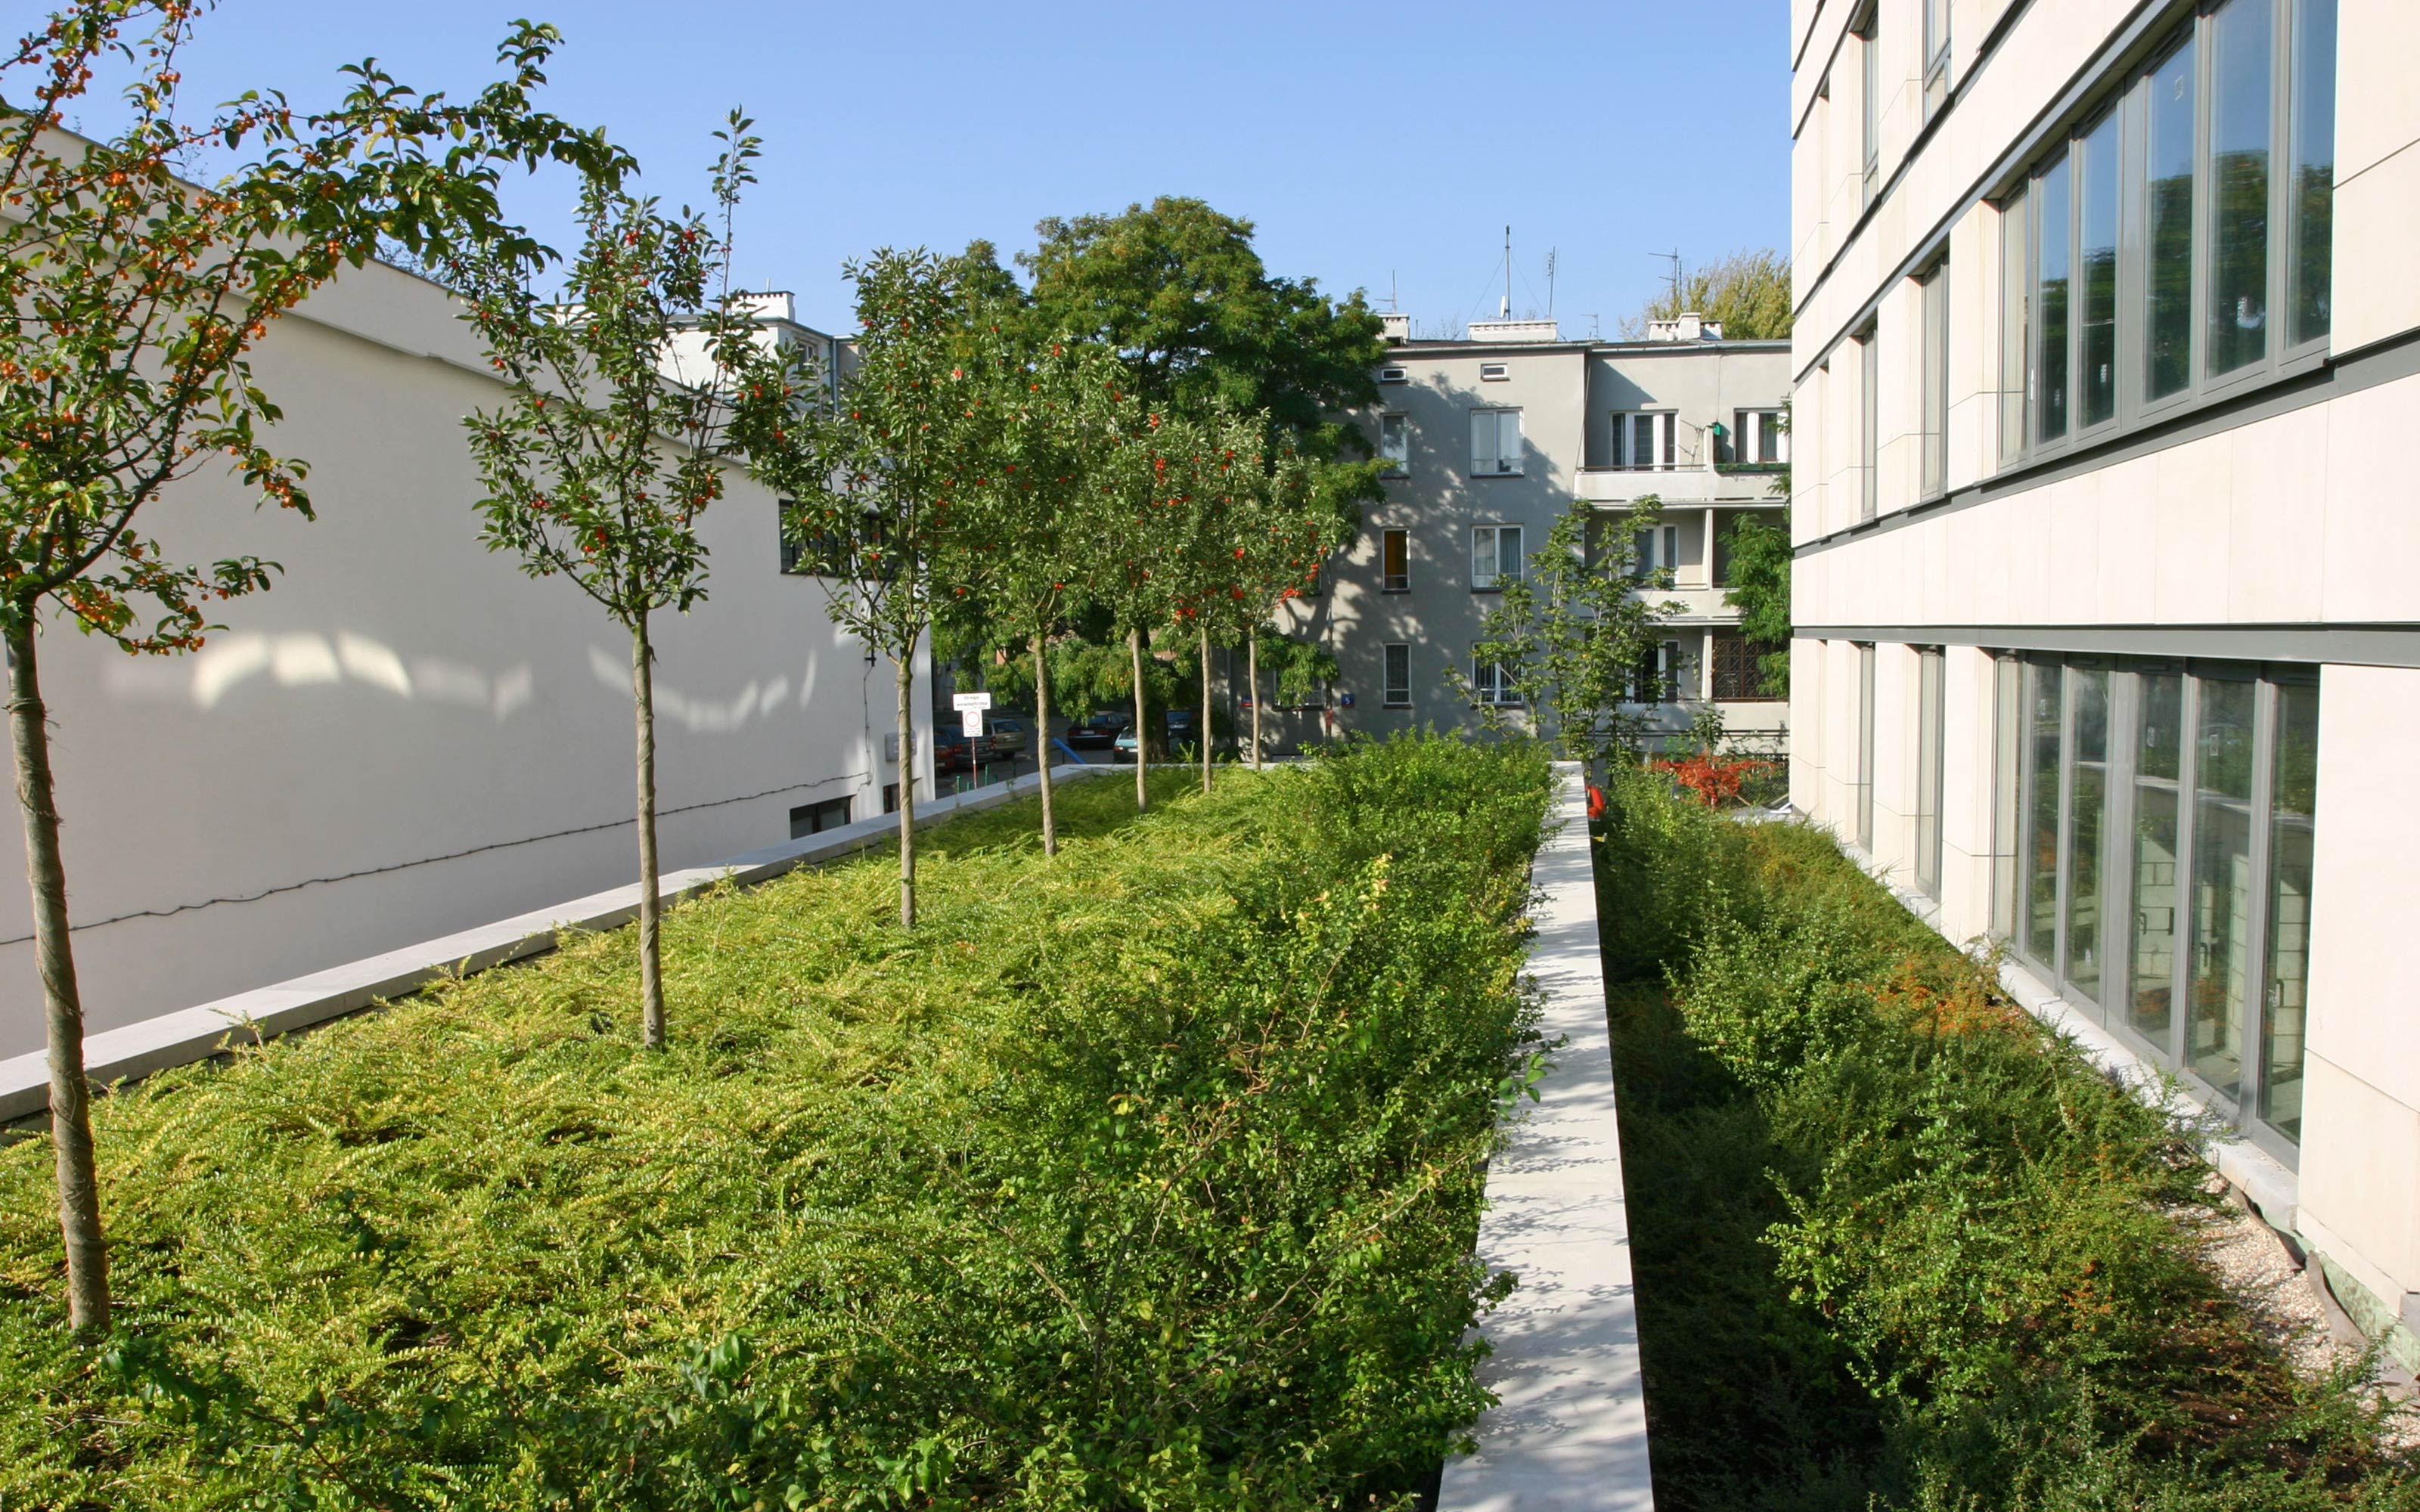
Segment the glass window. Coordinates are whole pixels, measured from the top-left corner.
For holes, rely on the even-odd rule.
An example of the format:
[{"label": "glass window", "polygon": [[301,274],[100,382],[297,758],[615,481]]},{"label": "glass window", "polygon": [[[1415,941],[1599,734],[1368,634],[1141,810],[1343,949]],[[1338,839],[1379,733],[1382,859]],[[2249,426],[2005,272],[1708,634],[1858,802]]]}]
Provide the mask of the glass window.
[{"label": "glass window", "polygon": [[2025,666],[2025,774],[2022,845],[2023,899],[2020,947],[2036,964],[2050,967],[2057,959],[2057,880],[2062,671],[2059,665],[2029,662]]},{"label": "glass window", "polygon": [[1869,328],[1858,340],[1860,378],[1860,421],[1861,520],[1872,520],[1877,517],[1879,482],[1878,455],[1879,420],[1878,398],[1880,363],[1877,329]]},{"label": "glass window", "polygon": [[1870,642],[1857,645],[1858,671],[1859,748],[1856,784],[1856,833],[1858,844],[1870,853],[1873,845],[1873,772],[1875,749],[1875,713],[1876,648]]},{"label": "glass window", "polygon": [[1396,707],[1407,706],[1411,703],[1410,650],[1408,643],[1387,643],[1383,649],[1383,700],[1386,706]]},{"label": "glass window", "polygon": [[2137,679],[2134,811],[2131,862],[2134,927],[2131,956],[2130,1026],[2164,1056],[2171,1053],[2172,1011],[2180,895],[2179,889],[2179,792],[2183,718],[2183,677],[2172,672],[2144,672]]},{"label": "glass window", "polygon": [[2253,873],[2252,776],[2256,683],[2201,677],[2195,753],[2195,783],[2189,925],[2191,935],[2186,1022],[2186,1065],[2229,1099],[2240,1092],[2244,1016],[2257,963],[2251,957],[2251,911],[2256,882]]},{"label": "glass window", "polygon": [[2009,942],[2016,936],[2019,889],[2017,869],[2020,795],[2019,784],[2024,743],[2021,666],[2013,657],[1994,657],[1993,697],[1993,791],[1992,841],[1992,928],[1995,938]]},{"label": "glass window", "polygon": [[2075,669],[2069,673],[2073,705],[2070,718],[2071,759],[2071,791],[2068,798],[2065,980],[2082,996],[2097,1005],[2102,1002],[2103,868],[2102,863],[2107,793],[2110,673],[2102,669]]},{"label": "glass window", "polygon": [[1879,131],[1882,104],[1877,6],[1869,10],[1861,32],[1860,51],[1863,91],[1861,207],[1871,205],[1878,185]]},{"label": "glass window", "polygon": [[2218,376],[2259,361],[2266,353],[2273,55],[2273,0],[2230,0],[2213,13],[2211,28],[2211,267],[2206,335],[2208,374]]},{"label": "glass window", "polygon": [[2335,103],[2336,0],[2294,0],[2292,7],[2291,121],[2288,290],[2290,328],[2288,340],[2296,345],[2327,337],[2331,329],[2333,159]]},{"label": "glass window", "polygon": [[1916,868],[1918,884],[1928,894],[1939,899],[1943,857],[1941,819],[1944,719],[1944,653],[1938,648],[1922,648],[1918,652],[1916,803]]},{"label": "glass window", "polygon": [[1408,416],[1391,413],[1380,416],[1380,437],[1379,455],[1386,471],[1391,474],[1403,474],[1408,471]]},{"label": "glass window", "polygon": [[[1408,529],[1390,528],[1382,531],[1382,589],[1388,592],[1402,592],[1408,590]],[[1477,565],[1475,542],[1474,571]]]},{"label": "glass window", "polygon": [[1475,655],[1471,662],[1472,671],[1471,680],[1478,702],[1495,704],[1519,704],[1521,701],[1517,688],[1500,663],[1480,661]]},{"label": "glass window", "polygon": [[2062,155],[2037,176],[2032,199],[2034,208],[2037,329],[2034,348],[2037,358],[2032,385],[2036,440],[2045,441],[2063,438],[2069,429],[2069,308],[2071,239],[2071,168]]},{"label": "glass window", "polygon": [[2117,413],[2116,337],[2118,288],[2118,123],[2114,111],[2082,138],[2077,154],[2078,289],[2077,427],[2087,428],[2113,419]]},{"label": "glass window", "polygon": [[1950,0],[1925,0],[1924,9],[1925,69],[1924,106],[1928,122],[1946,100],[1949,81]]},{"label": "glass window", "polygon": [[1948,267],[1946,260],[1937,265],[1922,285],[1922,493],[1930,499],[1946,491],[1946,433],[1947,419]]},{"label": "glass window", "polygon": [[1521,410],[1492,409],[1472,410],[1472,475],[1479,476],[1519,474],[1522,471]]},{"label": "glass window", "polygon": [[2003,462],[2018,457],[2024,446],[2024,389],[2030,360],[2030,280],[2026,250],[2027,203],[2022,190],[2000,205],[2001,242],[2000,276],[2002,296],[1999,451]]},{"label": "glass window", "polygon": [[2195,111],[2195,45],[2189,30],[2180,44],[2154,70],[2148,83],[2147,174],[2148,260],[2146,330],[2146,400],[2154,400],[2180,392],[2190,384],[2191,314]]},{"label": "glass window", "polygon": [[1472,588],[1477,589],[1495,588],[1500,579],[1518,579],[1522,573],[1521,528],[1517,526],[1486,525],[1474,527],[1472,536]]},{"label": "glass window", "polygon": [[2260,1052],[2261,1076],[2260,1117],[2289,1139],[2299,1141],[2303,1091],[2319,720],[2319,687],[2309,684],[2283,684],[2277,689],[2271,796],[2267,965]]}]

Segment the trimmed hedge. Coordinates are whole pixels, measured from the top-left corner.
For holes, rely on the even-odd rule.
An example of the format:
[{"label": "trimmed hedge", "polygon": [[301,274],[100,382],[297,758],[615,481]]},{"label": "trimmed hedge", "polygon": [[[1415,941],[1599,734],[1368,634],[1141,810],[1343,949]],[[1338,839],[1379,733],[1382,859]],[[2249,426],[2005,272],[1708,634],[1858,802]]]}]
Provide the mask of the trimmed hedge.
[{"label": "trimmed hedge", "polygon": [[1023,807],[959,820],[923,841],[921,926],[887,922],[894,887],[879,856],[705,900],[667,918],[673,1047],[650,1057],[635,1046],[633,942],[619,930],[367,1015],[122,1090],[97,1109],[123,1327],[95,1350],[67,1340],[43,1138],[0,1154],[0,1506],[1300,1507],[1399,1505],[1484,1406],[1466,1330],[1501,1288],[1471,1257],[1487,1153],[1507,1075],[1532,1032],[1519,983],[1527,862],[1541,836],[1548,767],[1537,751],[1400,740],[1260,778],[1228,772],[1207,798],[1165,775],[1143,819],[1116,783],[1070,784],[1059,796],[1063,855],[1043,860]]},{"label": "trimmed hedge", "polygon": [[2261,1509],[2420,1507],[2412,1459],[2383,1448],[2352,1369],[2318,1383],[2298,1379],[2248,1325],[2242,1305],[2203,1262],[2195,1218],[2217,1202],[2191,1132],[2119,1088],[1998,992],[1992,975],[1914,918],[1809,825],[1735,824],[1640,779],[1619,782],[1601,831],[1599,861],[1652,1438],[1660,1508],[1689,1508]]}]

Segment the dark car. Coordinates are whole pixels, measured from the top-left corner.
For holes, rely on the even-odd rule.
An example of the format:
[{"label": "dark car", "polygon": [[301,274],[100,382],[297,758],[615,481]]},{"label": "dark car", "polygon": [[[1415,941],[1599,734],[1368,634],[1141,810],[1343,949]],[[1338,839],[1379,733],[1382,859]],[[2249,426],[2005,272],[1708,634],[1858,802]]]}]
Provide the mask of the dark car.
[{"label": "dark car", "polygon": [[938,729],[934,740],[934,759],[936,772],[967,772],[994,760],[996,754],[989,737],[970,737],[963,730],[944,726]]},{"label": "dark car", "polygon": [[1131,722],[1127,717],[1114,713],[1095,712],[1070,723],[1064,739],[1071,748],[1099,748],[1111,746]]}]

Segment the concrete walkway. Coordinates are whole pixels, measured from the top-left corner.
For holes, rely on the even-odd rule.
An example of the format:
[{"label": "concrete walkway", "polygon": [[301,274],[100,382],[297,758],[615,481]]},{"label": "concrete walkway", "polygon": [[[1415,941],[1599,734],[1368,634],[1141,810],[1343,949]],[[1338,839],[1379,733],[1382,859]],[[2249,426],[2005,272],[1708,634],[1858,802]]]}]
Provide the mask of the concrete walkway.
[{"label": "concrete walkway", "polygon": [[1577,764],[1557,764],[1560,827],[1536,858],[1532,876],[1541,892],[1529,964],[1542,992],[1544,1035],[1562,1041],[1533,1105],[1491,1164],[1478,1252],[1488,1267],[1515,1272],[1519,1288],[1480,1328],[1494,1350],[1480,1377],[1500,1400],[1476,1426],[1477,1452],[1445,1466],[1438,1512],[1642,1512],[1653,1505],[1640,1374],[1627,1224],[1584,779]]}]

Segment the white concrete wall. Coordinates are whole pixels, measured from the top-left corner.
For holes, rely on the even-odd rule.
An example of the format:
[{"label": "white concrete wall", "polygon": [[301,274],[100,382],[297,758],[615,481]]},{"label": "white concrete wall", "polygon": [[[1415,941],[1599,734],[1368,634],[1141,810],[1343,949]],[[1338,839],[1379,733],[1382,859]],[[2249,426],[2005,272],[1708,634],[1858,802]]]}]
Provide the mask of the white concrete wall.
[{"label": "white concrete wall", "polygon": [[[219,607],[225,625],[197,656],[138,659],[54,626],[42,640],[78,963],[91,1029],[101,1030],[628,882],[636,874],[628,639],[566,580],[534,580],[481,546],[461,417],[502,397],[443,293],[419,279],[375,265],[350,273],[273,331],[256,359],[256,377],[287,410],[270,444],[308,460],[318,521],[256,512],[235,482],[209,474],[178,486],[145,517],[150,532],[187,561],[251,551],[285,564],[272,592]],[[693,865],[786,839],[791,807],[848,795],[860,815],[880,812],[893,697],[890,672],[833,629],[816,579],[780,576],[774,500],[737,476],[702,519],[713,568],[706,604],[657,621],[660,829],[665,867]],[[39,1045],[41,1024],[22,868],[8,867],[0,889],[0,1057]]]}]

